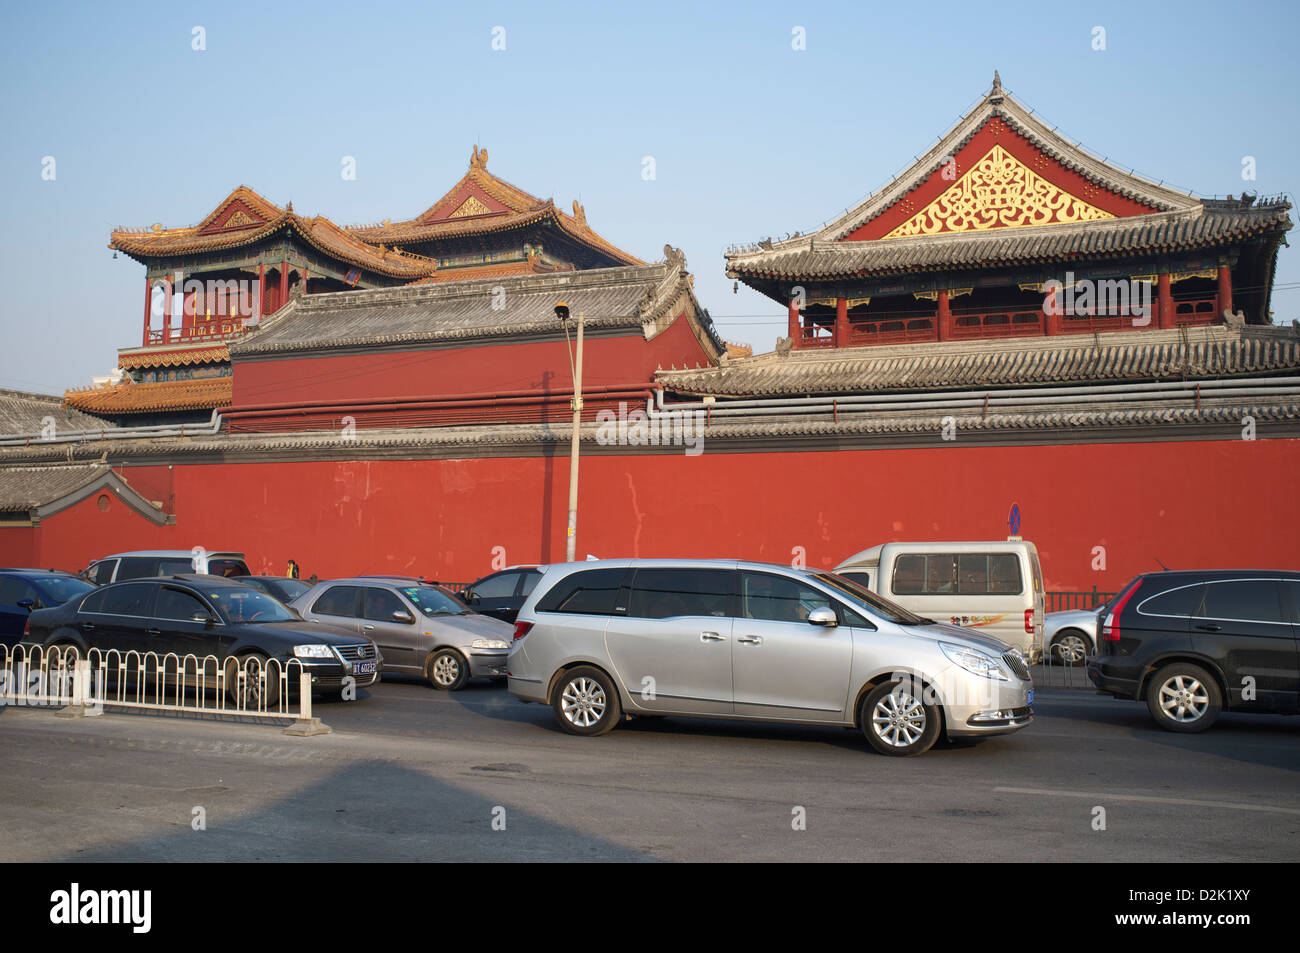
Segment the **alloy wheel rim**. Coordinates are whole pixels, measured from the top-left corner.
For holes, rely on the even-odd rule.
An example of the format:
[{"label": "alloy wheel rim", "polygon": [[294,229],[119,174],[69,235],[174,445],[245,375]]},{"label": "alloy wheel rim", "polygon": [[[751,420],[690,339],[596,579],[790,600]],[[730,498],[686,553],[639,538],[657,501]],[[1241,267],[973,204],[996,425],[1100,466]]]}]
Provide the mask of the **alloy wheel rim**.
[{"label": "alloy wheel rim", "polygon": [[899,689],[879,699],[874,707],[871,721],[874,734],[891,747],[905,748],[914,744],[923,736],[926,725],[926,715],[923,704],[909,692]]},{"label": "alloy wheel rim", "polygon": [[580,677],[566,684],[561,697],[561,707],[566,720],[579,727],[591,727],[600,721],[606,711],[607,703],[605,692],[601,685],[594,680],[586,677]]},{"label": "alloy wheel rim", "polygon": [[1159,695],[1160,707],[1167,717],[1176,722],[1184,724],[1193,723],[1204,716],[1208,708],[1209,697],[1208,692],[1199,680],[1194,677],[1185,675],[1175,675],[1168,679],[1160,686]]},{"label": "alloy wheel rim", "polygon": [[1086,655],[1086,649],[1082,638],[1075,636],[1068,636],[1058,641],[1058,654],[1062,661],[1071,663],[1081,661]]},{"label": "alloy wheel rim", "polygon": [[441,685],[449,685],[455,682],[459,674],[459,663],[449,655],[443,655],[434,661],[434,679]]}]

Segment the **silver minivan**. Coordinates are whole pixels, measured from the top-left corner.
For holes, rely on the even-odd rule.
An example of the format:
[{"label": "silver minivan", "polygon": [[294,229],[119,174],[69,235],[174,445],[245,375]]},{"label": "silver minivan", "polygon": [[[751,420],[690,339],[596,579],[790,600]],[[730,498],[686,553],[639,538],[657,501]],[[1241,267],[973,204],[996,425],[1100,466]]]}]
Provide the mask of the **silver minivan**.
[{"label": "silver minivan", "polygon": [[636,560],[591,561],[549,566],[519,613],[507,662],[507,689],[519,699],[551,705],[562,729],[578,735],[599,735],[613,728],[622,717],[675,715],[857,727],[878,752],[912,756],[928,750],[939,737],[977,737],[1013,733],[1032,721],[1033,688],[1024,654],[987,635],[922,618],[833,573],[733,560]]}]

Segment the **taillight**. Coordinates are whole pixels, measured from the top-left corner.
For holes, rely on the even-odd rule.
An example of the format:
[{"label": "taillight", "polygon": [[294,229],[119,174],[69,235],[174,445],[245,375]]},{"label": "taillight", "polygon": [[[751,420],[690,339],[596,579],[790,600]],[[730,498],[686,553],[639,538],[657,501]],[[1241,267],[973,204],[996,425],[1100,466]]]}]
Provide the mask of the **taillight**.
[{"label": "taillight", "polygon": [[30,617],[25,619],[23,632],[21,637],[25,640],[30,639]]},{"label": "taillight", "polygon": [[1024,629],[1026,633],[1031,635],[1035,633],[1034,616],[1035,610],[1031,608],[1024,611]]},{"label": "taillight", "polygon": [[1134,580],[1117,601],[1111,611],[1107,614],[1102,626],[1102,641],[1118,642],[1121,638],[1120,616],[1127,603],[1139,586],[1141,580]]},{"label": "taillight", "polygon": [[513,639],[518,640],[526,636],[533,626],[533,622],[527,622],[517,621],[515,624]]}]

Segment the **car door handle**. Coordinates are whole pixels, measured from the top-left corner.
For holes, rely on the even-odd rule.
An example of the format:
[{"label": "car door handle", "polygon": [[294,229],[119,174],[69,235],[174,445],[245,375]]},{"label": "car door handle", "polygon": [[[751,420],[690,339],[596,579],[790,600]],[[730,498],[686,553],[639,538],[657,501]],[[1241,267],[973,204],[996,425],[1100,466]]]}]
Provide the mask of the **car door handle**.
[{"label": "car door handle", "polygon": [[372,624],[365,624],[362,629],[366,631],[375,630],[376,626]]},{"label": "car door handle", "polygon": [[161,635],[161,629],[157,628],[149,628],[145,630],[146,634],[153,635]]},{"label": "car door handle", "polygon": [[1222,631],[1222,625],[1211,623],[1199,623],[1194,626],[1198,630],[1214,632]]},{"label": "car door handle", "polygon": [[700,637],[702,642],[717,641],[726,641],[725,637],[716,632],[705,631],[701,633]]},{"label": "car door handle", "polygon": [[742,644],[747,644],[762,645],[762,638],[757,636],[745,636],[739,638],[737,641]]},{"label": "car door handle", "polygon": [[84,631],[90,631],[95,628],[94,623],[84,622],[80,624],[80,628]]}]

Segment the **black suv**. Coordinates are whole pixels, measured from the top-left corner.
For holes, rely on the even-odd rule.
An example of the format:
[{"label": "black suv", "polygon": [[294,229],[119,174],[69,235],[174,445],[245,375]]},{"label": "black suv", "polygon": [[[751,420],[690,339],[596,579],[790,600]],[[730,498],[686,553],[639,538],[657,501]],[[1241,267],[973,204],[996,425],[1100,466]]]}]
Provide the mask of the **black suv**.
[{"label": "black suv", "polygon": [[1261,570],[1226,570],[1218,571],[1168,571],[1138,575],[1098,615],[1098,654],[1087,661],[1088,676],[1101,691],[1125,699],[1144,699],[1157,723],[1170,731],[1197,732],[1210,728],[1223,710],[1294,713],[1300,710],[1300,572]]},{"label": "black suv", "polygon": [[282,665],[295,658],[311,677],[313,692],[338,691],[350,676],[360,688],[378,681],[384,663],[374,642],[333,627],[308,622],[266,593],[233,580],[207,575],[187,574],[108,584],[57,607],[32,611],[22,642],[27,647],[75,646],[84,657],[93,648],[107,654],[115,649],[123,659],[131,652],[215,657],[219,660],[256,658],[262,665],[273,659]]}]

